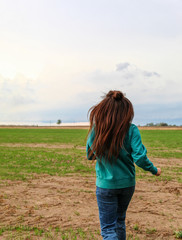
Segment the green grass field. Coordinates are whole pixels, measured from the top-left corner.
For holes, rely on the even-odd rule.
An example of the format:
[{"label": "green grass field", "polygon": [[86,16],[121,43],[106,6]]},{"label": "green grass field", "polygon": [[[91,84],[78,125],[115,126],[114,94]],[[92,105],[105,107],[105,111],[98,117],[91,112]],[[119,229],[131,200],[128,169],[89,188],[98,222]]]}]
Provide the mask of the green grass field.
[{"label": "green grass field", "polygon": [[[46,174],[53,176],[87,176],[87,177],[95,175],[94,165],[91,161],[87,161],[85,147],[88,130],[82,129],[12,129],[0,128],[0,183],[9,180],[15,180],[26,181],[36,178],[37,175]],[[181,166],[182,152],[182,130],[141,130],[142,140],[148,151],[148,157],[153,161],[156,166],[160,166],[161,162],[166,164],[161,165],[162,171],[162,175],[157,180],[162,181],[175,181],[181,184],[182,180],[181,176],[182,170]],[[76,230],[71,228],[66,230],[57,229],[47,230],[36,227],[24,226],[10,226],[6,226],[0,227],[0,236],[7,236],[3,239],[74,239],[98,239],[98,232],[86,232],[81,228]],[[137,179],[140,179],[148,181],[156,181],[156,179],[151,177],[151,174],[136,167],[136,171]],[[61,238],[57,238],[58,234]],[[132,236],[130,239],[135,239]],[[32,238],[32,233],[34,237]]]},{"label": "green grass field", "polygon": [[182,158],[182,130],[140,130],[141,134],[144,145],[146,146],[148,150],[149,156],[153,157],[168,158]]},{"label": "green grass field", "polygon": [[[24,180],[30,177],[33,177],[33,174],[39,174],[44,173],[52,175],[61,175],[77,173],[86,174],[94,173],[94,169],[90,162],[86,161],[85,151],[84,147],[88,130],[82,129],[0,129],[0,179],[19,179]],[[143,143],[148,149],[148,158],[165,158],[167,159],[174,158],[178,159],[182,158],[182,130],[141,130],[141,134]],[[35,144],[44,143],[50,145],[50,148],[29,146],[23,144]],[[181,172],[182,170],[179,166],[171,164],[171,169],[175,172]],[[140,178],[145,176],[145,172],[138,168],[139,176]],[[64,145],[63,148],[56,148],[58,144]],[[18,147],[13,146],[17,143],[21,145]],[[173,177],[168,175],[168,179],[173,179]],[[170,169],[166,169],[167,172]]]},{"label": "green grass field", "polygon": [[25,129],[13,129],[1,128],[0,131],[0,143],[37,143],[62,144],[71,144],[84,146],[87,133],[87,130],[83,129]]}]

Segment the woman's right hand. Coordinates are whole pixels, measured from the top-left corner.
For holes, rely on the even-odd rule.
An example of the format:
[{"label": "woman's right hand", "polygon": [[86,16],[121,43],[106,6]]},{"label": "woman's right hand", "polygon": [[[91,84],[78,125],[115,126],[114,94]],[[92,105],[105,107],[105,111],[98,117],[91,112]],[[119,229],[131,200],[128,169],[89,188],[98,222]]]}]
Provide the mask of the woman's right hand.
[{"label": "woman's right hand", "polygon": [[157,171],[156,176],[160,176],[161,174],[161,168],[157,168]]}]

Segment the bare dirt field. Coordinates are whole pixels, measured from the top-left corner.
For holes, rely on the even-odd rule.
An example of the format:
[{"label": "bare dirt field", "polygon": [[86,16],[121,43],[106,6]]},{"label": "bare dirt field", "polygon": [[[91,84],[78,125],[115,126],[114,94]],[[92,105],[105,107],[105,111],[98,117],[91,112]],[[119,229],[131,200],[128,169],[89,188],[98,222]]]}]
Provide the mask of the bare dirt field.
[{"label": "bare dirt field", "polygon": [[[54,228],[59,226],[63,229],[72,228],[81,228],[86,231],[99,231],[99,221],[98,212],[95,194],[95,177],[89,176],[75,176],[77,175],[63,177],[44,175],[36,175],[34,180],[22,181],[12,181],[8,180],[0,182],[1,193],[0,194],[0,226],[22,224],[30,226],[38,226],[45,229],[51,226]],[[174,181],[167,182],[161,181],[155,181],[151,182],[142,180],[137,181],[135,193],[128,210],[126,223],[127,227],[127,235],[137,239],[163,239],[170,240],[175,239],[174,231],[181,227],[182,219],[182,185]],[[98,233],[98,239],[101,239]],[[43,239],[38,237],[35,239]],[[0,237],[1,240],[5,238]]]},{"label": "bare dirt field", "polygon": [[[15,125],[0,125],[0,128],[19,128],[36,129],[89,129],[89,126],[29,126],[23,125],[25,126]],[[152,127],[142,126],[137,127],[141,130],[182,130],[182,126],[170,126],[158,127],[156,126]]]}]

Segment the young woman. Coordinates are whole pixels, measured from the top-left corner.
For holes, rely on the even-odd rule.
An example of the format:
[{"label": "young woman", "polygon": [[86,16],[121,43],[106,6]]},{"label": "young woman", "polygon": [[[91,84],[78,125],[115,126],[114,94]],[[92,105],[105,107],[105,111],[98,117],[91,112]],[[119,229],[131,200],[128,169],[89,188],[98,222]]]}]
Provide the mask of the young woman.
[{"label": "young woman", "polygon": [[125,240],[126,236],[125,223],[126,211],[135,189],[135,168],[134,163],[145,170],[150,172],[154,175],[159,176],[161,173],[161,169],[155,167],[151,161],[146,156],[147,151],[142,143],[140,133],[137,127],[132,122],[134,114],[132,103],[119,91],[109,91],[108,93],[100,103],[90,109],[90,128],[86,146],[87,156],[88,160],[97,160],[96,165],[96,193],[100,219],[101,233],[103,239],[114,240]]}]

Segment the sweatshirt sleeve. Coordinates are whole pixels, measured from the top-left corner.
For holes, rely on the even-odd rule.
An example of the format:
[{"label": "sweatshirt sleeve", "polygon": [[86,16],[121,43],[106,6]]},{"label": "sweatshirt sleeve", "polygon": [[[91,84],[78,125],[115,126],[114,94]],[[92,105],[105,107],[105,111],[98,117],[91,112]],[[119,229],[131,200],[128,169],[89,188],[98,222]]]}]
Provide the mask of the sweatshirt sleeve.
[{"label": "sweatshirt sleeve", "polygon": [[90,150],[90,146],[87,142],[86,146],[86,150],[87,158],[88,160],[92,160],[93,156],[94,155],[89,156]]},{"label": "sweatshirt sleeve", "polygon": [[91,150],[91,148],[95,135],[95,133],[93,129],[92,130],[88,136],[86,145],[86,149],[87,159],[90,160],[95,160],[94,155],[93,153],[90,157],[89,154]]},{"label": "sweatshirt sleeve", "polygon": [[145,147],[142,143],[141,136],[138,128],[134,125],[132,134],[131,139],[131,144],[132,152],[131,154],[134,161],[136,165],[147,171],[149,171],[153,174],[155,175],[157,173],[157,169],[153,164],[148,158],[147,155],[147,151]]}]

